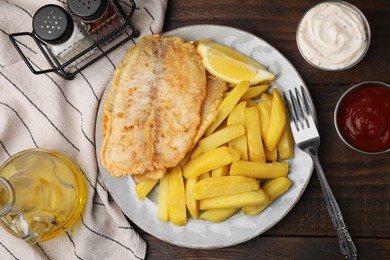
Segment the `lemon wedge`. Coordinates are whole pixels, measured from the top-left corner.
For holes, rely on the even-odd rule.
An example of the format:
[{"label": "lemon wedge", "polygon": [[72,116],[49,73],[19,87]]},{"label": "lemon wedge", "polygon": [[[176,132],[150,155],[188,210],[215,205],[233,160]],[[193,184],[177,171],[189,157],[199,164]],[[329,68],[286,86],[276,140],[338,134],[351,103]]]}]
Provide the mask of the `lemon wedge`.
[{"label": "lemon wedge", "polygon": [[261,82],[268,82],[275,79],[275,75],[268,71],[266,67],[241,53],[231,48],[208,40],[198,42],[197,50],[202,58],[203,65],[209,73],[231,84],[237,84],[243,81],[249,81],[251,85],[257,84]]}]

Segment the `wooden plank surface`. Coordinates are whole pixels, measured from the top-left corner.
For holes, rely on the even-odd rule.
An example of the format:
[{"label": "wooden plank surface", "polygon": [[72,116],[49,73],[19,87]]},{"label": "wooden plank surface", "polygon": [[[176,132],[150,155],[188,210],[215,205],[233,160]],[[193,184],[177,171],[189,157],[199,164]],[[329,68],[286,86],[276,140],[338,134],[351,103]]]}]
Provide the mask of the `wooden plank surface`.
[{"label": "wooden plank surface", "polygon": [[[237,260],[241,259],[245,260],[252,259],[270,259],[274,260],[293,259],[325,259],[342,260],[343,258],[340,254],[340,249],[335,238],[331,237],[282,237],[262,236],[239,245],[228,247],[223,249],[205,249],[199,250],[183,248],[160,241],[153,237],[149,236],[143,236],[148,241],[149,245],[147,253],[147,259],[233,259]],[[359,259],[388,259],[390,248],[390,241],[382,239],[372,239],[356,238],[354,241],[359,250]]]}]

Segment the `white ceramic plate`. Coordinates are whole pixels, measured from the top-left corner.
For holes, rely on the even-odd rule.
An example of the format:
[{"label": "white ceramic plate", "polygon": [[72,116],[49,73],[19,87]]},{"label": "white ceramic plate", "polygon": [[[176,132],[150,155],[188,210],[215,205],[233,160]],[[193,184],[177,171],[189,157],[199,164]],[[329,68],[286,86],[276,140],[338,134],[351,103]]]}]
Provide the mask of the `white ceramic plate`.
[{"label": "white ceramic plate", "polygon": [[[234,245],[248,240],[261,234],[279,222],[292,208],[300,198],[308,183],[313,170],[313,164],[311,158],[296,147],[294,159],[289,161],[290,165],[290,172],[288,176],[293,183],[288,192],[281,196],[257,216],[247,216],[239,212],[229,219],[221,223],[213,223],[208,221],[189,219],[187,226],[179,227],[169,223],[162,222],[157,219],[157,206],[156,202],[158,187],[155,188],[150,196],[143,201],[138,200],[135,190],[135,183],[131,177],[114,178],[102,166],[99,154],[102,142],[101,123],[102,101],[98,113],[96,127],[96,150],[100,172],[103,174],[108,190],[126,215],[138,226],[150,234],[164,241],[180,246],[192,248],[219,248]],[[230,27],[211,25],[195,25],[177,29],[163,34],[167,36],[180,36],[186,41],[194,41],[205,38],[230,46],[247,55],[267,66],[270,71],[277,74],[277,78],[273,84],[283,91],[301,85],[306,87],[302,79],[290,62],[274,48],[263,40],[247,32]]]}]

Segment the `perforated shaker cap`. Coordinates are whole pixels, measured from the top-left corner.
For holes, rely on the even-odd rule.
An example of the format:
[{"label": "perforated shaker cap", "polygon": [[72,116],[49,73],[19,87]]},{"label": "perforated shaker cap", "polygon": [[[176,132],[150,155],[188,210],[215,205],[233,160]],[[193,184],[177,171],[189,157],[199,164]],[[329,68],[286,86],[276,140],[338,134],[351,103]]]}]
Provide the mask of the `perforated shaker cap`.
[{"label": "perforated shaker cap", "polygon": [[74,24],[72,18],[61,6],[49,4],[42,7],[34,14],[33,21],[33,29],[36,35],[42,40],[50,44],[59,44],[65,42],[70,38],[73,33],[74,28]]},{"label": "perforated shaker cap", "polygon": [[99,20],[105,13],[107,9],[109,4],[108,0],[68,0],[67,2],[70,10],[73,14],[82,20],[86,22],[93,22]]}]

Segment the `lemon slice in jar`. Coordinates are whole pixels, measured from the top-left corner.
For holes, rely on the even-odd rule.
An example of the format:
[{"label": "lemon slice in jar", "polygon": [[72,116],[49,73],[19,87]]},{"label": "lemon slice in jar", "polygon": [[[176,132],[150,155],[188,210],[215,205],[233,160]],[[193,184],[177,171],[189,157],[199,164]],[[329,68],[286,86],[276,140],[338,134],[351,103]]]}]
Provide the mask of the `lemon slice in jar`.
[{"label": "lemon slice in jar", "polygon": [[229,47],[207,40],[203,40],[198,43],[197,50],[202,58],[203,65],[210,74],[231,84],[237,84],[243,81],[249,81],[251,85],[268,82],[275,79],[275,75],[268,71],[266,67],[241,53]]}]

